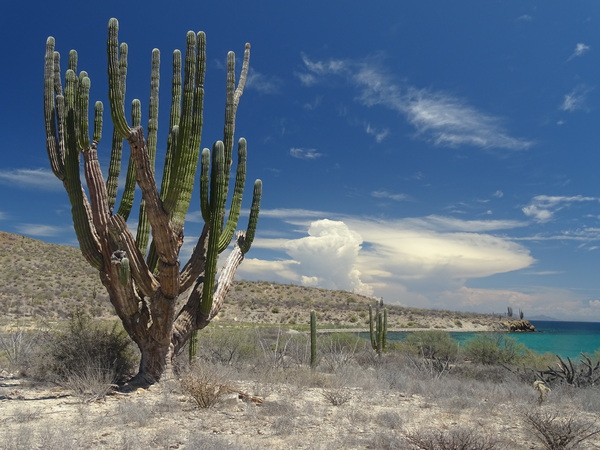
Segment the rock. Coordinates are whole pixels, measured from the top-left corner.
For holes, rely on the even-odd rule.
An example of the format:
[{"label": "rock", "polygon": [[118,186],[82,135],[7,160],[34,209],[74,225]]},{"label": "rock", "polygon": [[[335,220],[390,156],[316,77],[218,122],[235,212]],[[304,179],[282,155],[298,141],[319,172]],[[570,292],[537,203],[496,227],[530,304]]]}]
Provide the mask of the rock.
[{"label": "rock", "polygon": [[510,321],[505,321],[501,322],[502,327],[508,331],[513,332],[536,332],[535,328],[529,321],[525,320],[514,320]]}]

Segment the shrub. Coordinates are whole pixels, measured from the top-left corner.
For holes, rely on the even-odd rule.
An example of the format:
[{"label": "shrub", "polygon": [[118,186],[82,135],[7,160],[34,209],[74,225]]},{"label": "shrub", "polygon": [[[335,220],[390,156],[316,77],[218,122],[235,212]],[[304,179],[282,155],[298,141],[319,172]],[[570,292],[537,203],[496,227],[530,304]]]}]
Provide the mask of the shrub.
[{"label": "shrub", "polygon": [[455,359],[458,353],[458,343],[446,332],[433,330],[429,331],[411,332],[406,339],[406,344],[411,351],[420,355],[426,358],[436,358],[444,360],[451,360]]},{"label": "shrub", "polygon": [[533,410],[525,414],[524,418],[527,425],[535,434],[546,450],[558,450],[575,448],[579,448],[580,443],[599,433],[600,429],[595,424],[578,419],[572,414],[563,418],[559,418],[558,413],[554,411]]},{"label": "shrub", "polygon": [[203,408],[208,408],[214,405],[225,395],[232,392],[232,387],[226,379],[217,371],[215,367],[207,364],[196,366],[188,373],[183,376],[181,380],[181,385],[184,392],[191,397],[198,407]]},{"label": "shrub", "polygon": [[49,332],[45,340],[36,370],[36,376],[41,379],[56,382],[66,382],[76,377],[96,376],[101,372],[114,382],[122,381],[133,371],[135,359],[132,344],[124,330],[120,329],[116,322],[110,329],[96,322],[80,309],[76,309],[70,315],[66,330]]},{"label": "shrub", "polygon": [[416,448],[424,450],[469,450],[473,449],[482,450],[494,450],[500,448],[496,442],[489,436],[482,435],[470,428],[458,428],[447,431],[438,430],[416,431],[406,435],[407,440]]},{"label": "shrub", "polygon": [[515,339],[501,334],[493,334],[483,333],[465,343],[464,349],[465,355],[474,362],[478,362],[484,364],[516,364],[523,360],[524,355],[528,352],[525,345],[517,342]]}]

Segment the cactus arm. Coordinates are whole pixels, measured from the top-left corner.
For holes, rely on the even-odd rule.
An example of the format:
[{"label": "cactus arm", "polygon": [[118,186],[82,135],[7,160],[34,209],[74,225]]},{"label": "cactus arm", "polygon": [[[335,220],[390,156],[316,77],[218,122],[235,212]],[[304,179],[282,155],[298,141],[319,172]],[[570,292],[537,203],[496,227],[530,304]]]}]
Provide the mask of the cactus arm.
[{"label": "cactus arm", "polygon": [[177,141],[171,143],[175,146],[171,156],[171,168],[169,174],[169,181],[166,185],[166,191],[163,195],[165,209],[170,213],[174,228],[178,232],[182,229],[190,203],[198,161],[202,127],[202,111],[204,95],[204,87],[197,82],[204,80],[204,74],[197,74],[197,70],[204,70],[206,56],[204,52],[205,44],[201,42],[204,38],[204,33],[198,33],[188,32],[184,70],[183,98],[179,123],[179,133]]},{"label": "cactus arm", "polygon": [[[112,211],[116,203],[116,199],[118,190],[118,185],[121,166],[123,142],[123,138],[118,129],[114,126],[112,141],[112,148],[107,180],[107,187],[109,198],[109,205]],[[121,44],[120,55],[118,62],[118,85],[114,89],[119,89],[124,98],[126,87],[126,78],[128,62],[127,58],[128,54],[128,48],[126,44]]]},{"label": "cactus arm", "polygon": [[240,249],[244,254],[249,251],[254,239],[260,210],[260,205],[262,194],[262,181],[258,178],[254,184],[253,198],[248,223],[247,229],[244,240],[240,244]]},{"label": "cactus arm", "polygon": [[200,201],[201,211],[203,218],[204,222],[209,222],[210,218],[209,186],[210,180],[209,168],[210,164],[210,150],[206,148],[202,151],[201,164],[200,189]]},{"label": "cactus arm", "polygon": [[[158,129],[159,93],[160,71],[160,50],[154,49],[152,53],[151,74],[151,90],[149,104],[148,133],[148,145],[151,163],[154,171],[156,157],[157,135]],[[138,225],[136,237],[136,243],[141,252],[145,255],[148,245],[150,229],[148,219],[146,213],[146,205],[144,200],[142,199],[139,210],[138,219]]]},{"label": "cactus arm", "polygon": [[[135,164],[130,154],[124,187],[119,208],[117,214],[121,215],[126,220],[128,219],[133,205],[136,185],[136,177]],[[141,105],[139,100],[135,99],[132,102],[132,108],[131,112],[132,116],[132,127],[139,127],[141,123]]]},{"label": "cactus arm", "polygon": [[[45,64],[44,73],[44,113],[46,137],[46,146],[52,171],[59,180],[64,180],[64,155],[59,144],[62,138],[58,132],[57,120],[57,109],[55,99],[55,95],[62,95],[56,88],[55,78],[57,74],[55,68],[58,63],[56,60],[54,51],[55,41],[53,37],[48,37],[46,44]],[[58,84],[60,88],[60,81]]]},{"label": "cactus arm", "polygon": [[213,297],[213,291],[215,283],[216,273],[216,269],[218,258],[218,248],[223,218],[223,210],[226,197],[226,186],[224,145],[221,141],[217,141],[213,147],[212,155],[210,197],[210,211],[208,245],[206,259],[204,281],[202,292],[202,298],[199,311],[201,315],[208,317],[212,309]]},{"label": "cactus arm", "polygon": [[244,138],[239,140],[238,147],[238,158],[235,184],[229,212],[229,216],[219,242],[219,253],[225,250],[231,241],[238,223],[244,188],[246,172],[247,144]]},{"label": "cactus arm", "polygon": [[[121,88],[124,82],[121,72],[119,53],[118,34],[118,23],[117,19],[111,18],[108,25],[108,38],[107,43],[108,65],[109,89],[109,96],[111,115],[114,126],[118,133],[123,138],[127,138],[132,131],[128,125],[125,116],[124,104],[125,90]],[[124,52],[126,56],[127,50],[121,52],[122,59]],[[121,50],[126,49],[126,46],[122,45]]]},{"label": "cactus arm", "polygon": [[102,136],[103,118],[102,119],[103,111],[103,102],[97,101],[94,106],[94,124],[93,139],[93,143],[97,145],[100,141]]},{"label": "cactus arm", "polygon": [[173,52],[172,66],[173,68],[172,74],[171,91],[171,106],[170,113],[169,134],[167,144],[167,150],[165,160],[161,185],[161,198],[164,200],[166,196],[168,186],[170,182],[173,154],[177,140],[172,134],[174,129],[178,128],[181,112],[181,92],[182,88],[181,67],[181,53],[178,49]]}]

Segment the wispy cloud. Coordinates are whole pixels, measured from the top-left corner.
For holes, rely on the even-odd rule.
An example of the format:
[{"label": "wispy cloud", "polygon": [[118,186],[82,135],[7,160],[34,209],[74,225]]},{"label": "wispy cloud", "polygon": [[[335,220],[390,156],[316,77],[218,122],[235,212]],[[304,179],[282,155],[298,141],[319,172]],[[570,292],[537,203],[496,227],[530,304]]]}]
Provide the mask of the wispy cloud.
[{"label": "wispy cloud", "polygon": [[46,190],[60,190],[62,187],[61,183],[50,170],[44,169],[17,169],[13,170],[0,170],[0,183],[9,185],[13,187],[24,188],[40,188]]},{"label": "wispy cloud", "polygon": [[308,160],[312,160],[317,159],[325,155],[321,154],[323,153],[319,153],[316,149],[290,148],[290,155],[295,158],[299,159]]},{"label": "wispy cloud", "polygon": [[411,197],[406,194],[400,193],[392,193],[385,190],[379,190],[371,192],[371,196],[375,198],[382,199],[387,199],[397,201],[403,201],[411,199],[409,198]]},{"label": "wispy cloud", "polygon": [[578,86],[569,93],[565,95],[562,103],[560,107],[561,110],[569,112],[573,112],[579,110],[586,109],[586,103],[587,97],[592,90],[593,89],[583,85]]},{"label": "wispy cloud", "polygon": [[542,223],[550,221],[558,211],[565,209],[575,203],[587,202],[591,201],[598,202],[600,199],[596,197],[588,197],[579,195],[575,196],[557,196],[539,195],[532,198],[531,202],[529,204],[522,208],[522,212],[527,216],[533,219],[537,222]]},{"label": "wispy cloud", "polygon": [[247,83],[248,88],[257,90],[259,92],[265,94],[277,94],[281,92],[281,88],[283,84],[282,80],[276,77],[271,76],[271,77],[258,72],[252,69],[248,74]]},{"label": "wispy cloud", "polygon": [[385,128],[381,129],[378,129],[374,127],[369,124],[367,124],[365,128],[366,133],[373,136],[378,143],[382,142],[389,134],[389,129]]},{"label": "wispy cloud", "polygon": [[327,76],[342,76],[358,89],[357,100],[367,106],[381,106],[401,113],[415,127],[418,136],[432,141],[437,145],[452,147],[467,145],[483,148],[499,148],[515,150],[528,148],[532,145],[531,141],[510,136],[504,129],[499,118],[485,113],[469,105],[466,101],[451,95],[426,89],[420,89],[413,86],[402,86],[378,66],[377,62],[371,61],[332,60],[314,61],[302,54],[303,62],[310,79],[309,83],[302,81],[308,86],[315,84],[320,79]]},{"label": "wispy cloud", "polygon": [[583,43],[577,43],[575,48],[573,52],[568,59],[569,60],[573,59],[574,58],[579,57],[583,55],[588,52],[591,48],[591,47]]},{"label": "wispy cloud", "polygon": [[34,236],[41,237],[45,237],[56,236],[64,232],[66,230],[62,227],[54,226],[39,224],[35,224],[25,223],[18,225],[18,232],[21,234]]}]

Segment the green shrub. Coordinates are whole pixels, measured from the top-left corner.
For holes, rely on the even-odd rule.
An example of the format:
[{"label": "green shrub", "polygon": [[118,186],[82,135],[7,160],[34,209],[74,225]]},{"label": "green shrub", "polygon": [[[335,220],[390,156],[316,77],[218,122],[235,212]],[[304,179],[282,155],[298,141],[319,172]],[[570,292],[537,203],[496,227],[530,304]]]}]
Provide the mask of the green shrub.
[{"label": "green shrub", "polygon": [[91,369],[105,373],[114,382],[122,381],[131,373],[135,363],[135,359],[132,343],[125,331],[119,328],[119,324],[115,323],[112,327],[107,327],[95,321],[80,309],[76,309],[70,315],[69,321],[65,330],[53,331],[49,332],[44,343],[41,348],[42,354],[39,358],[36,370],[36,376],[41,379],[56,382],[63,382],[73,379],[74,375],[82,375],[89,374]]},{"label": "green shrub", "polygon": [[458,344],[447,332],[435,330],[425,331],[411,332],[406,339],[405,344],[410,351],[426,358],[437,358],[445,360],[451,360],[455,359],[458,353]]},{"label": "green shrub", "polygon": [[517,364],[523,361],[527,351],[526,345],[517,342],[514,338],[500,334],[493,334],[483,333],[465,343],[464,350],[465,356],[474,362],[485,364]]}]

